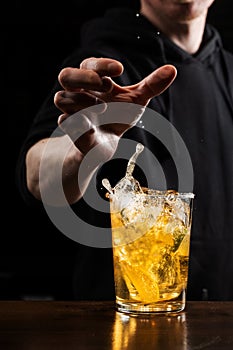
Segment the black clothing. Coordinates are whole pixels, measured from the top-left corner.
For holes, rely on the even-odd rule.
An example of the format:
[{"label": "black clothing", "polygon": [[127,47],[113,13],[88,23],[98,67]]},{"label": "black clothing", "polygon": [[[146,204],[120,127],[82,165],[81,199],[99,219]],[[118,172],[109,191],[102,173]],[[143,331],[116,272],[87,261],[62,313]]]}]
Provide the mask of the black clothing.
[{"label": "black clothing", "polygon": [[[83,25],[81,45],[72,55],[65,60],[63,66],[77,67],[84,58],[93,56],[115,58],[124,65],[124,73],[114,81],[122,85],[130,85],[136,83],[161,65],[167,63],[175,65],[178,75],[171,87],[159,96],[151,100],[149,107],[157,111],[174,125],[184,141],[190,153],[194,172],[194,189],[188,189],[195,193],[193,216],[190,269],[188,288],[188,299],[200,301],[208,289],[208,299],[213,300],[233,300],[233,222],[232,218],[233,206],[233,56],[224,50],[219,34],[212,26],[207,25],[200,50],[194,55],[190,55],[172,42],[155,28],[142,16],[129,9],[112,9],[107,11],[104,17],[93,20]],[[76,295],[77,299],[114,299],[111,252],[111,248],[101,249],[80,246],[77,254]],[[25,155],[30,146],[43,137],[49,137],[57,125],[57,118],[60,113],[53,104],[54,93],[62,88],[57,83],[35,118],[21,151],[17,171],[17,181],[22,195],[29,204],[37,203],[27,190],[25,180]],[[124,138],[135,138],[144,143],[159,157],[160,146],[148,134],[138,127],[134,127],[125,134]],[[112,184],[117,181],[116,175],[125,170],[125,163],[121,166],[113,160],[111,173],[111,161],[98,171],[97,182],[107,176]],[[96,218],[94,210],[87,215],[92,222],[99,221],[99,226],[105,220],[107,228],[109,224],[107,215]],[[78,204],[74,206],[74,210],[87,211],[81,199]],[[176,186],[176,181],[168,179],[168,187]],[[97,188],[101,193],[101,184],[97,183]],[[168,169],[172,169],[173,165],[169,164]]]}]

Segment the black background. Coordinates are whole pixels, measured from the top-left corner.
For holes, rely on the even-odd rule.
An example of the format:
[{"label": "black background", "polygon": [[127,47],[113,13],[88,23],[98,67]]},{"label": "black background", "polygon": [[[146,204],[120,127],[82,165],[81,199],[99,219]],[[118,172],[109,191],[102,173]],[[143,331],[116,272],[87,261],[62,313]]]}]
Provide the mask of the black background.
[{"label": "black background", "polygon": [[[10,2],[5,10],[1,10],[1,25],[3,36],[1,51],[3,60],[1,80],[2,90],[2,145],[2,212],[0,246],[0,299],[41,299],[45,298],[58,299],[72,299],[72,275],[76,249],[76,243],[66,237],[55,228],[43,211],[35,210],[26,206],[19,194],[15,184],[15,166],[19,150],[31,122],[40,105],[50,90],[58,74],[61,61],[79,44],[79,28],[83,22],[102,13],[105,9],[120,4],[137,8],[138,0],[100,1],[68,0],[64,2],[52,0],[41,0],[37,2],[26,0],[15,0]],[[233,52],[233,26],[232,19],[233,15],[232,0],[216,0],[209,13],[208,20],[220,31],[224,45],[229,51]],[[7,124],[7,131],[5,134],[5,120]]]}]

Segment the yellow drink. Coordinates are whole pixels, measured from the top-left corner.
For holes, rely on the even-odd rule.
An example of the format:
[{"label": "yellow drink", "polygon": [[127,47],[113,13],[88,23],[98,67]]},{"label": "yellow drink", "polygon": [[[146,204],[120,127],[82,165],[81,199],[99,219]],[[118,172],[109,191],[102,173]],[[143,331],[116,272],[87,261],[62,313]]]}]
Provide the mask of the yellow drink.
[{"label": "yellow drink", "polygon": [[114,266],[116,301],[118,310],[128,312],[153,312],[182,311],[185,306],[185,294],[187,285],[191,219],[191,204],[192,194],[179,194],[172,191],[165,192],[151,191],[152,194],[138,193],[130,197],[129,202],[124,197],[123,202],[119,196],[110,195]]},{"label": "yellow drink", "polygon": [[159,191],[143,188],[132,175],[137,157],[142,152],[144,145],[138,144],[135,152],[130,159],[127,166],[126,175],[112,188],[107,178],[101,181],[109,193],[112,233],[116,302],[118,311],[136,313],[151,313],[172,311],[177,312],[185,308],[188,273],[189,252],[192,208],[191,204],[194,197],[193,193],[179,193],[172,190],[164,191]]}]

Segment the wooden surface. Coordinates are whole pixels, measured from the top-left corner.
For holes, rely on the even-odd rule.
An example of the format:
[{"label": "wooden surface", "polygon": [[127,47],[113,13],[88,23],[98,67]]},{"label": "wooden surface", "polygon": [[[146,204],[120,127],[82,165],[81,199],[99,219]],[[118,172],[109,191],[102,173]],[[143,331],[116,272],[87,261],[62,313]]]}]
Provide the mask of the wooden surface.
[{"label": "wooden surface", "polygon": [[131,349],[135,350],[139,349],[146,350],[154,349],[159,350],[199,350],[203,349],[212,350],[233,349],[233,302],[188,302],[185,312],[172,316],[163,315],[150,317],[130,317],[116,312],[112,302],[85,302],[41,301],[0,301],[0,349],[5,350],[11,349],[16,350],[49,350],[106,349],[116,350]]}]

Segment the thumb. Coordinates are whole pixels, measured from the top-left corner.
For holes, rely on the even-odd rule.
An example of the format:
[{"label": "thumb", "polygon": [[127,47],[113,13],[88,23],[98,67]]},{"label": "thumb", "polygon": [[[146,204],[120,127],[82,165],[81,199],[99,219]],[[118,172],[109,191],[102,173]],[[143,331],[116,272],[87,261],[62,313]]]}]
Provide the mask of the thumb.
[{"label": "thumb", "polygon": [[145,105],[151,98],[152,98],[160,94],[166,90],[172,83],[176,77],[177,73],[177,72],[176,68],[172,65],[165,65],[160,67],[154,71],[140,82],[137,85],[137,90],[139,90],[142,99]]}]

